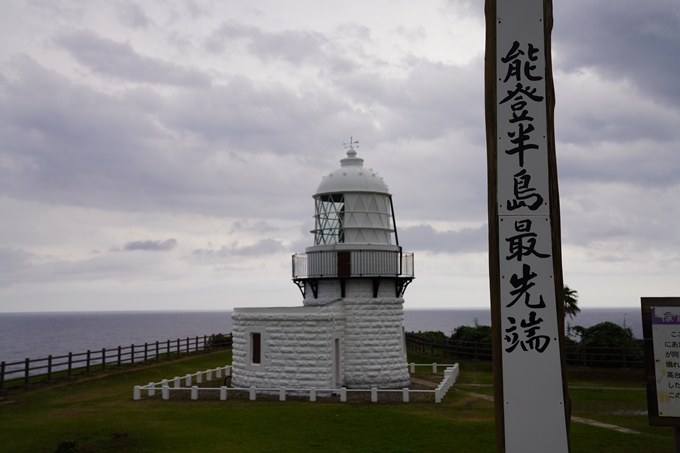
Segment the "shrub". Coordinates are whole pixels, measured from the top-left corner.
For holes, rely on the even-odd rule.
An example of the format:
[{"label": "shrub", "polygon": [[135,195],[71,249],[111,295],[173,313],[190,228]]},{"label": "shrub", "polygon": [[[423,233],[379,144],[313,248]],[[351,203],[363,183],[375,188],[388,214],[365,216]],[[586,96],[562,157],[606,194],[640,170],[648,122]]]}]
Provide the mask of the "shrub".
[{"label": "shrub", "polygon": [[417,334],[421,336],[425,337],[429,339],[433,339],[435,342],[442,343],[446,340],[446,336],[443,332],[439,331],[427,331],[423,332],[419,331]]},{"label": "shrub", "polygon": [[208,349],[217,349],[231,347],[232,343],[231,335],[219,334],[214,334],[208,341],[207,345]]},{"label": "shrub", "polygon": [[453,340],[475,342],[492,342],[492,331],[491,326],[479,325],[478,320],[475,318],[475,326],[460,326],[456,328],[450,338]]},{"label": "shrub", "polygon": [[[623,363],[624,348],[631,348],[625,352],[627,361],[640,361],[642,353],[638,342],[634,337],[630,327],[623,327],[611,322],[603,322],[587,328],[580,326],[568,326],[567,335],[573,339],[566,344],[576,344],[575,351],[580,357],[578,361],[585,365],[607,367],[620,367]],[[576,336],[581,340],[576,343],[574,340]]]},{"label": "shrub", "polygon": [[632,331],[630,327],[622,327],[614,323],[607,321],[587,328],[580,326],[569,326],[568,330],[570,336],[578,335],[580,338],[579,345],[587,347],[615,347],[630,346],[634,339]]},{"label": "shrub", "polygon": [[478,320],[476,318],[474,326],[460,326],[456,328],[450,338],[452,342],[452,352],[457,356],[462,358],[481,359],[490,359],[492,354],[491,348],[492,334],[492,330],[490,326],[483,325],[479,325]]}]

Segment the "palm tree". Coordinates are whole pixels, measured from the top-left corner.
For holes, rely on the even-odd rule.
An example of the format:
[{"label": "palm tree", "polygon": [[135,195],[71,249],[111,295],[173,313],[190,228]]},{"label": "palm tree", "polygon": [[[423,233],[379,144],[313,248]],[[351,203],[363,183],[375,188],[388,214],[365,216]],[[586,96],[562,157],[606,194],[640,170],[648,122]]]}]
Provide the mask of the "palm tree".
[{"label": "palm tree", "polygon": [[568,314],[572,320],[574,316],[576,316],[581,310],[577,305],[578,295],[578,291],[571,289],[566,285],[564,285],[563,289],[564,307],[565,318]]}]

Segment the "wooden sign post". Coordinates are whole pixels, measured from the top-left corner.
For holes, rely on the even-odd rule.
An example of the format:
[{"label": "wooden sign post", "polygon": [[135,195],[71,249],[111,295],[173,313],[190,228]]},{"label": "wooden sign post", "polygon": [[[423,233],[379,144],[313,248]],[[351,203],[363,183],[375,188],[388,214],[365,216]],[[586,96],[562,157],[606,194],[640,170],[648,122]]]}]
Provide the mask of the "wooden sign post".
[{"label": "wooden sign post", "polygon": [[559,204],[554,137],[554,103],[550,43],[552,23],[552,4],[550,0],[486,0],[486,28],[485,96],[487,134],[490,278],[493,337],[495,409],[498,453],[565,453],[569,451],[569,426],[570,408],[565,376],[563,283],[562,278]]}]

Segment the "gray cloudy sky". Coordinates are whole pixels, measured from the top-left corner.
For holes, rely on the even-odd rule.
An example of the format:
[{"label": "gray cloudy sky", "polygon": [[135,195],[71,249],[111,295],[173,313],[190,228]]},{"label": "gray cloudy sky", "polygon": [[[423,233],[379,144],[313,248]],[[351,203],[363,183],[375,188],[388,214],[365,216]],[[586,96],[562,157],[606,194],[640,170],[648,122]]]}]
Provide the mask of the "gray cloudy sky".
[{"label": "gray cloudy sky", "polygon": [[[387,0],[338,2],[254,0],[5,0],[0,27],[0,311],[231,309],[235,306],[299,305],[302,297],[290,278],[290,255],[312,244],[313,194],[323,174],[336,169],[350,135],[360,140],[359,155],[385,178],[393,194],[401,244],[416,255],[416,279],[407,292],[406,308],[488,307],[483,71],[484,24],[483,0]],[[680,296],[680,53],[680,11],[675,0],[554,0],[553,58],[557,100],[556,129],[562,211],[565,282],[579,291],[581,307],[638,306],[640,296]]]}]

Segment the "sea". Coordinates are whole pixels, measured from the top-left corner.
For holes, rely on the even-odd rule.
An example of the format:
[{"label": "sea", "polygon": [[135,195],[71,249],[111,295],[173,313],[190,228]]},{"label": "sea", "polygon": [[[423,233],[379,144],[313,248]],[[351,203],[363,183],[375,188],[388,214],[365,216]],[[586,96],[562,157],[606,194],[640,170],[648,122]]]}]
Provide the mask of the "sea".
[{"label": "sea", "polygon": [[[49,313],[0,313],[0,361],[11,363],[26,359],[34,359],[85,352],[89,350],[113,349],[119,346],[139,345],[161,341],[232,332],[231,311],[163,311],[137,312],[71,312]],[[459,326],[490,325],[490,311],[486,309],[408,310],[404,311],[406,331],[442,331],[448,336]],[[567,317],[566,324],[587,327],[606,321],[630,328],[636,338],[643,338],[640,308],[585,308],[573,319]]]}]

